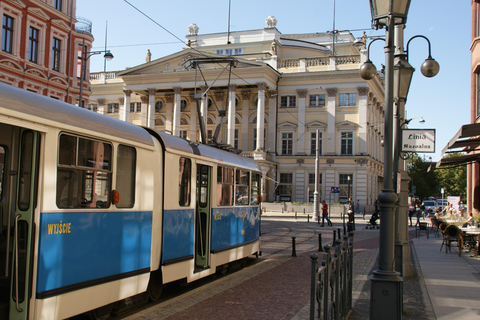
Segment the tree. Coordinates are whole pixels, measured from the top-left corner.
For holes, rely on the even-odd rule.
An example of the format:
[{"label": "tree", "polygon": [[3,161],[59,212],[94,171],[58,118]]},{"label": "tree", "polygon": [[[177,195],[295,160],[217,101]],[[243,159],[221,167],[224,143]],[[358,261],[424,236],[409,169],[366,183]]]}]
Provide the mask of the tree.
[{"label": "tree", "polygon": [[[460,165],[447,167],[436,170],[438,179],[439,186],[444,188],[445,197],[450,196],[460,196],[464,204],[466,201],[467,175],[467,164],[462,164]],[[452,153],[445,156],[444,158],[448,158],[461,156],[461,153]]]},{"label": "tree", "polygon": [[429,169],[433,162],[426,162],[420,157],[416,154],[412,154],[407,160],[407,171],[409,175],[412,180],[410,184],[410,193],[422,200],[440,193],[440,186],[438,185],[436,171],[430,170]]}]

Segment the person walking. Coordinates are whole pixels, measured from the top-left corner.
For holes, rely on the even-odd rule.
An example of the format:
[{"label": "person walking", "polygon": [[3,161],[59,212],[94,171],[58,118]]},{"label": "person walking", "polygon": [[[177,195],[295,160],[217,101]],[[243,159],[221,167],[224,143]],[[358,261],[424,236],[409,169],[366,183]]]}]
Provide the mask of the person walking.
[{"label": "person walking", "polygon": [[328,225],[329,226],[333,226],[333,225],[331,221],[328,216],[328,206],[325,201],[326,200],[322,200],[322,222],[321,227],[324,227],[324,222],[326,218]]},{"label": "person walking", "polygon": [[422,211],[420,206],[418,205],[420,204],[416,204],[415,213],[416,213],[417,221],[415,226],[419,226],[420,222],[420,216],[422,215]]},{"label": "person walking", "polygon": [[409,205],[408,210],[409,222],[409,226],[413,226],[412,221],[412,219],[415,209],[414,205],[413,207],[413,202],[410,202]]}]

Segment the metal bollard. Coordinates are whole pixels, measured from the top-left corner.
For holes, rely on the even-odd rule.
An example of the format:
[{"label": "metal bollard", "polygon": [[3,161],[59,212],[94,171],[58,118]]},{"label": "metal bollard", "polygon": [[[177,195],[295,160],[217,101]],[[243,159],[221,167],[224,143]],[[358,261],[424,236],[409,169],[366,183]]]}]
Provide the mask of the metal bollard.
[{"label": "metal bollard", "polygon": [[297,212],[295,212],[295,219],[297,219]]},{"label": "metal bollard", "polygon": [[310,216],[310,215],[307,215],[307,221],[309,224]]},{"label": "metal bollard", "polygon": [[297,257],[296,252],[296,243],[295,241],[296,237],[292,237],[292,257]]},{"label": "metal bollard", "polygon": [[344,235],[346,235],[346,226],[343,226],[344,231]]},{"label": "metal bollard", "polygon": [[341,237],[341,228],[338,228],[338,238],[340,241]]},{"label": "metal bollard", "polygon": [[333,246],[334,246],[336,238],[336,230],[333,230]]},{"label": "metal bollard", "polygon": [[321,252],[323,252],[322,241],[322,234],[320,233],[318,233],[318,241],[319,247],[318,251]]}]

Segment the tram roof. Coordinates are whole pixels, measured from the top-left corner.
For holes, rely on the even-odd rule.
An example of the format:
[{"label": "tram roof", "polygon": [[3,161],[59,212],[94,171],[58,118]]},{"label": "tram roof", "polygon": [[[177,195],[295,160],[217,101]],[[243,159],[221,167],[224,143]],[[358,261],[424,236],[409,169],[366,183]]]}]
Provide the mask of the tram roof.
[{"label": "tram roof", "polygon": [[153,141],[150,135],[141,127],[78,107],[67,103],[6,84],[0,83],[0,108],[9,110],[8,116],[14,116],[24,120],[29,120],[38,122],[47,125],[54,125],[60,128],[70,129],[73,127],[79,129],[112,136],[147,145],[153,146]]},{"label": "tram roof", "polygon": [[172,152],[178,152],[205,157],[217,163],[230,166],[256,171],[260,171],[260,168],[256,161],[251,158],[238,155],[234,153],[226,151],[220,149],[195,142],[190,141],[156,130],[151,130],[161,139],[166,150]]}]

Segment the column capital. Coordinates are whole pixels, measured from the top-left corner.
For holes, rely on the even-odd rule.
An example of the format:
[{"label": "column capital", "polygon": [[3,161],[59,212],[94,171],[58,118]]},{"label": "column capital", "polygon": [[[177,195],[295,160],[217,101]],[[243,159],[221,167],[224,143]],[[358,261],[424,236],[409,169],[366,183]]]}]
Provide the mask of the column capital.
[{"label": "column capital", "polygon": [[123,105],[125,101],[124,97],[122,97],[118,99],[119,103],[122,105]]},{"label": "column capital", "polygon": [[369,90],[369,88],[367,87],[358,87],[357,89],[359,93],[360,96],[366,96],[368,94]]},{"label": "column capital", "polygon": [[141,97],[140,95],[141,102],[145,104],[147,104],[149,101],[149,96],[142,95]]},{"label": "column capital", "polygon": [[333,96],[337,94],[337,88],[330,88],[326,90],[328,95],[331,96]]},{"label": "column capital", "polygon": [[147,91],[148,91],[148,95],[154,95],[156,93],[156,89],[152,88],[148,88]]},{"label": "column capital", "polygon": [[262,91],[266,90],[267,85],[265,85],[267,84],[263,82],[261,83],[257,83],[258,89],[259,90],[264,90]]},{"label": "column capital", "polygon": [[175,94],[181,94],[181,87],[174,87],[173,89]]},{"label": "column capital", "polygon": [[249,100],[251,96],[251,92],[249,91],[242,91],[241,94],[241,99],[244,100]]},{"label": "column capital", "polygon": [[277,95],[277,90],[275,90],[271,89],[272,90],[268,90],[266,93],[267,98],[270,99],[275,96]]},{"label": "column capital", "polygon": [[297,93],[299,98],[306,98],[307,92],[307,90],[305,89],[297,89]]},{"label": "column capital", "polygon": [[132,90],[123,90],[124,93],[126,97],[130,97],[132,92]]},{"label": "column capital", "polygon": [[232,84],[230,84],[228,88],[230,92],[231,91],[235,91],[237,86],[238,85]]},{"label": "column capital", "polygon": [[105,101],[107,101],[103,98],[99,98],[98,100],[97,98],[97,103],[102,106],[104,106],[105,105]]},{"label": "column capital", "polygon": [[216,101],[223,101],[224,99],[224,92],[214,92],[214,97]]}]

